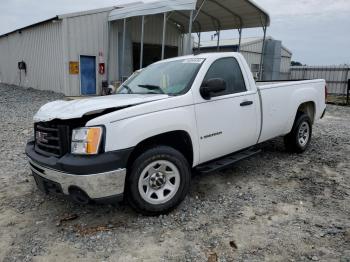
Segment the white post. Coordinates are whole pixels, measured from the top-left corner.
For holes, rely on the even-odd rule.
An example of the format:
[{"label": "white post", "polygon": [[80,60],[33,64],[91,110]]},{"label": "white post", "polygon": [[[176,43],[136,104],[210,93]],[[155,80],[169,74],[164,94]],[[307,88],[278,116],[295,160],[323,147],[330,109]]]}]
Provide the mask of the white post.
[{"label": "white post", "polygon": [[140,69],[144,68],[143,67],[143,60],[144,44],[144,26],[145,18],[146,17],[142,16],[142,21],[141,32],[141,36],[140,51]]},{"label": "white post", "polygon": [[189,29],[188,38],[188,47],[187,45],[188,50],[187,52],[188,54],[192,54],[191,47],[192,49],[192,34],[193,18],[193,10],[191,10],[190,13]]},{"label": "white post", "polygon": [[121,81],[125,80],[123,79],[124,75],[125,67],[124,69],[125,65],[125,50],[126,34],[126,21],[128,20],[124,19],[123,24],[123,35],[122,52],[122,57],[121,74]]},{"label": "white post", "polygon": [[200,48],[201,42],[201,32],[199,32],[198,35],[198,53],[200,53],[200,52],[201,48],[200,50],[201,46]]},{"label": "white post", "polygon": [[108,32],[107,39],[107,51],[106,58],[107,56],[106,69],[107,81],[109,85],[110,78],[109,73],[110,75],[109,65],[110,67],[110,47],[111,43],[110,45],[111,37],[111,23],[109,20],[107,23],[107,29],[108,27],[107,32]]},{"label": "white post", "polygon": [[265,26],[263,26],[264,35],[263,40],[262,50],[261,55],[259,71],[259,80],[262,81],[263,79],[263,65],[264,61],[265,47],[266,35],[267,27]]},{"label": "white post", "polygon": [[238,50],[236,51],[240,52],[241,46],[242,32],[242,28],[240,28],[239,30],[238,28],[239,34],[239,41]]},{"label": "white post", "polygon": [[161,58],[163,61],[165,54],[165,44],[166,30],[167,18],[167,14],[165,11],[163,21],[163,28],[162,43],[162,51]]},{"label": "white post", "polygon": [[220,49],[220,30],[218,30],[217,33],[217,38],[218,36],[217,43],[217,50],[219,53]]}]

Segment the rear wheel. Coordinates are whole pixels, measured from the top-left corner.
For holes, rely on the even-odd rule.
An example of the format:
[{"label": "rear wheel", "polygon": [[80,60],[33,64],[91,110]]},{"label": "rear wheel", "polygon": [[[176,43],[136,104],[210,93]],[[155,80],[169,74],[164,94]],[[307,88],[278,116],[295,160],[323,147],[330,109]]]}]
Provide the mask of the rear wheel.
[{"label": "rear wheel", "polygon": [[146,215],[155,215],[166,214],[175,208],[184,199],[187,194],[189,189],[191,176],[189,164],[184,156],[179,152],[171,147],[163,146],[159,146],[148,150],[141,154],[134,162],[128,177],[128,183],[127,198],[129,203],[136,211]]},{"label": "rear wheel", "polygon": [[311,141],[312,133],[312,123],[310,118],[307,114],[303,113],[298,113],[294,124],[292,130],[289,134],[284,137],[285,144],[287,149],[292,152],[301,153],[305,151],[308,147]]}]

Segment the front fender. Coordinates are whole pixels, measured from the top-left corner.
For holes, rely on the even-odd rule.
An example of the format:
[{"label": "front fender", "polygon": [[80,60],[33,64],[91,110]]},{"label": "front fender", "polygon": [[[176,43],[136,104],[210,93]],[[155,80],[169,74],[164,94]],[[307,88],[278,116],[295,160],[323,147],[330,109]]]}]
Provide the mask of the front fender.
[{"label": "front fender", "polygon": [[199,160],[199,148],[198,139],[196,139],[196,127],[194,105],[171,109],[133,117],[105,124],[106,128],[106,137],[105,150],[106,152],[129,148],[137,146],[138,144],[147,139],[158,135],[174,131],[184,131],[188,133],[192,141],[193,153],[194,158],[193,161],[195,166]]}]

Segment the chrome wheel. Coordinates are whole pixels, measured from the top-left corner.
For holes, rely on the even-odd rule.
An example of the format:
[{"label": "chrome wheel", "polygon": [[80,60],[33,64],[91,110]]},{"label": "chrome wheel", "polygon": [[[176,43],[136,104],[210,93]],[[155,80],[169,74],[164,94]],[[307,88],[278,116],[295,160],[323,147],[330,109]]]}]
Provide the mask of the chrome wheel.
[{"label": "chrome wheel", "polygon": [[309,140],[310,136],[310,127],[308,123],[307,122],[303,122],[300,126],[298,134],[298,139],[300,146],[304,147],[305,146],[306,146]]},{"label": "chrome wheel", "polygon": [[157,205],[166,203],[173,198],[176,194],[179,188],[180,184],[180,173],[178,169],[175,165],[168,161],[164,160],[159,160],[153,162],[143,169],[139,179],[138,186],[139,192],[143,200],[151,204]]}]

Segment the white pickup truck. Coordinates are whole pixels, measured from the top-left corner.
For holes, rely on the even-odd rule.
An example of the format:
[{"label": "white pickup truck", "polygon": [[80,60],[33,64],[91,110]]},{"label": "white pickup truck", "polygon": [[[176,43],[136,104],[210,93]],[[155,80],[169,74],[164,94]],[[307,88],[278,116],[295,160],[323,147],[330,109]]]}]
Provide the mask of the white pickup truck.
[{"label": "white pickup truck", "polygon": [[169,212],[184,199],[189,190],[192,170],[209,172],[228,166],[257,152],[253,146],[279,136],[284,136],[287,149],[299,153],[305,151],[311,140],[313,123],[324,116],[326,108],[325,97],[327,93],[325,80],[319,80],[271,83],[256,83],[244,58],[239,53],[212,53],[164,60],[151,65],[125,82],[118,90],[116,95],[72,101],[57,101],[44,105],[34,117],[35,139],[28,142],[26,149],[32,172],[39,188],[47,193],[56,193],[69,196],[79,203],[116,201],[125,198],[135,210],[147,215],[155,215]]}]

